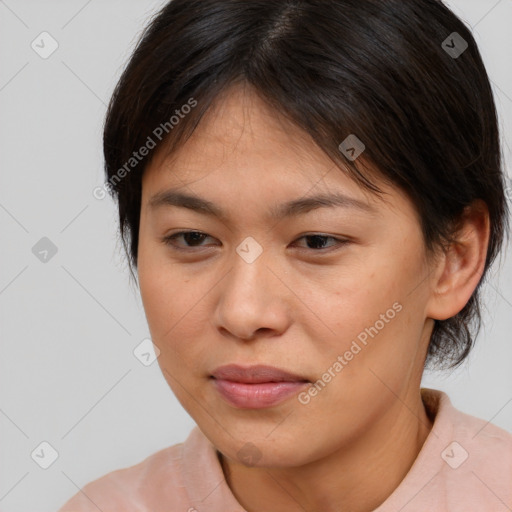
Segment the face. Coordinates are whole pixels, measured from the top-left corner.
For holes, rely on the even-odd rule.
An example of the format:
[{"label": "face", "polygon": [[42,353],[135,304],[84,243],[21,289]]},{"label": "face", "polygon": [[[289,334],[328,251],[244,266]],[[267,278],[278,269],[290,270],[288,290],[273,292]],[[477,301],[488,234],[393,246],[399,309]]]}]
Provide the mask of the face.
[{"label": "face", "polygon": [[[138,274],[141,294],[153,342],[160,349],[159,365],[175,396],[221,453],[234,460],[249,456],[255,465],[290,467],[314,461],[350,444],[376,424],[384,425],[412,396],[417,397],[425,354],[432,325],[425,312],[429,296],[428,266],[420,226],[413,205],[401,191],[379,184],[386,194],[381,198],[364,191],[325,155],[306,133],[280,117],[248,89],[234,87],[221,97],[186,143],[170,158],[158,153],[144,174],[138,253]],[[248,368],[257,365],[271,366],[296,376],[285,381],[273,371],[251,373]],[[234,364],[242,367],[242,375],[216,372],[219,367]],[[313,197],[337,194],[339,201],[310,202]],[[305,201],[287,209],[283,206],[300,200]]]}]

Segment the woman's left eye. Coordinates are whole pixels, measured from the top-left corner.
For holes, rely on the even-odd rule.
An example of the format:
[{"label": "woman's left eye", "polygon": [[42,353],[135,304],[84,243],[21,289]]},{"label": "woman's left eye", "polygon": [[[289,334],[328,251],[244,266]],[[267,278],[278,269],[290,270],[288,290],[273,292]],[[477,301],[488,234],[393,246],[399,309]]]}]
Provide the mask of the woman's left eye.
[{"label": "woman's left eye", "polygon": [[[162,239],[163,243],[172,247],[178,250],[189,250],[195,247],[200,248],[205,246],[200,244],[210,235],[196,231],[190,231],[186,232],[180,232],[167,236]],[[301,249],[312,250],[316,252],[338,246],[343,246],[349,243],[349,241],[345,239],[341,239],[331,236],[319,234],[309,234],[296,239],[299,240],[305,239],[307,247],[301,247]],[[185,247],[181,247],[175,243],[181,237],[186,243]],[[326,247],[326,241],[330,240],[335,242],[334,244]]]},{"label": "woman's left eye", "polygon": [[302,237],[297,240],[305,239],[309,239],[309,244],[307,245],[311,245],[314,247],[307,247],[316,251],[324,249],[329,249],[330,247],[325,247],[325,240],[331,240],[335,242],[331,247],[341,246],[346,245],[349,241],[344,239],[340,239],[331,236],[319,234],[309,234]]}]

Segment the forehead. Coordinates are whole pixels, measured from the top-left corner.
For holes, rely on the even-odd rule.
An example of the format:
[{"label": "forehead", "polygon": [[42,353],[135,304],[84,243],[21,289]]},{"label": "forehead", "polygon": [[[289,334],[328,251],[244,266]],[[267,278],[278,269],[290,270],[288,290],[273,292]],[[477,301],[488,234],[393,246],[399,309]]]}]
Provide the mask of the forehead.
[{"label": "forehead", "polygon": [[[144,209],[159,194],[171,189],[193,194],[217,202],[229,201],[232,206],[261,208],[262,203],[268,202],[274,205],[296,199],[322,194],[338,193],[376,208],[387,195],[399,192],[381,183],[376,172],[370,178],[383,189],[385,194],[382,198],[371,193],[349,176],[347,171],[334,162],[314,141],[311,136],[263,100],[252,88],[237,84],[224,91],[217,99],[203,117],[190,138],[170,154],[166,154],[165,148],[159,150],[145,171],[143,178],[142,202]],[[271,210],[269,203],[264,209]]]},{"label": "forehead", "polygon": [[[325,177],[344,173],[313,140],[311,136],[262,99],[249,85],[237,84],[222,92],[203,117],[190,138],[171,153],[167,155],[165,146],[161,147],[144,172],[143,181],[146,186],[162,181],[179,184],[200,181],[215,172],[217,180],[233,181],[235,174],[249,185],[256,178],[260,187],[270,182],[275,186],[281,181],[291,179],[312,185],[321,183]],[[356,183],[351,183],[350,188],[360,188]],[[352,180],[346,177],[347,187]]]},{"label": "forehead", "polygon": [[235,84],[221,93],[202,118],[188,142],[181,145],[170,155],[165,155],[165,147],[160,153],[151,168],[160,168],[164,165],[183,168],[186,163],[192,169],[197,162],[204,168],[204,162],[208,162],[210,166],[235,164],[241,169],[257,165],[260,161],[279,162],[285,173],[287,164],[298,170],[311,164],[320,167],[324,164],[332,166],[332,162],[314,142],[309,135],[262,99],[249,85]]}]

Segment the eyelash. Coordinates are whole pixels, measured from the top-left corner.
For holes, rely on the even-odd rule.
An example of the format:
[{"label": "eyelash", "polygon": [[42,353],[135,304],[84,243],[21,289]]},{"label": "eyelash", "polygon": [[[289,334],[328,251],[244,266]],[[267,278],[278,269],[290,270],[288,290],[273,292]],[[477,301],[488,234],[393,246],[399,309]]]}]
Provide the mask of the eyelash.
[{"label": "eyelash", "polygon": [[[301,248],[302,250],[311,251],[318,253],[324,252],[329,252],[333,250],[337,250],[350,243],[349,240],[341,239],[332,236],[316,233],[304,235],[297,239],[298,240],[305,238],[316,237],[333,240],[337,242],[337,246],[332,246],[332,247],[316,249],[308,248]],[[182,231],[162,238],[162,242],[173,250],[189,252],[193,251],[198,248],[200,249],[205,246],[202,246],[185,248],[176,246],[173,242],[181,236],[189,234],[199,234],[208,237],[208,234],[197,231]]]}]

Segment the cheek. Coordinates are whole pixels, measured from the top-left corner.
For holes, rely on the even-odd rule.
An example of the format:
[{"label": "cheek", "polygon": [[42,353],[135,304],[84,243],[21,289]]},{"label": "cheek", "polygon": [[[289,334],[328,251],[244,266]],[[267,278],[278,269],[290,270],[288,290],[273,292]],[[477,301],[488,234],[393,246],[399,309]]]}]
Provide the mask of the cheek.
[{"label": "cheek", "polygon": [[[399,253],[391,246],[352,266],[350,272],[333,274],[332,279],[326,280],[325,286],[317,287],[314,295],[310,295],[311,304],[323,322],[321,331],[311,329],[308,339],[315,340],[316,346],[312,350],[321,350],[326,371],[334,362],[340,354],[349,362],[343,370],[346,377],[355,382],[361,377],[360,368],[364,367],[366,374],[368,367],[383,368],[385,373],[393,379],[393,371],[398,376],[400,370],[411,365],[415,357],[421,338],[424,320],[423,315],[426,298],[424,280],[426,270],[422,256],[413,242],[403,242]],[[319,336],[320,331],[328,334]]]},{"label": "cheek", "polygon": [[176,274],[155,269],[155,271],[146,271],[139,278],[141,295],[147,319],[154,341],[163,346],[168,344],[177,343],[185,328],[188,330],[198,323],[193,320],[201,309],[199,290],[192,290],[183,279]]},{"label": "cheek", "polygon": [[138,252],[138,279],[141,296],[149,327],[155,339],[161,342],[166,337],[166,333],[171,333],[173,327],[184,313],[183,309],[187,308],[188,294],[192,287],[187,288],[187,279],[180,275],[178,268],[170,262],[160,244],[150,239],[149,234],[141,233]]},{"label": "cheek", "polygon": [[[201,359],[201,343],[190,343],[191,340],[207,339],[205,331],[210,325],[204,320],[208,318],[208,291],[211,287],[203,280],[185,276],[179,266],[165,261],[159,261],[158,250],[146,251],[142,250],[139,254],[139,283],[141,296],[152,340],[160,351],[158,361],[167,380],[170,375],[178,377],[180,381],[190,379],[198,370],[196,362]],[[173,382],[169,381],[173,390],[177,391]]]},{"label": "cheek", "polygon": [[[403,306],[416,282],[415,276],[419,275],[419,269],[410,259],[397,261],[388,256],[380,254],[352,266],[346,271],[335,270],[331,275],[326,277],[320,286],[313,286],[312,281],[305,285],[311,306],[324,324],[324,332],[330,332],[335,344],[342,340],[345,344],[378,321],[377,327],[382,330],[382,321],[386,326],[390,323],[386,321],[395,319],[399,303]],[[310,339],[316,339],[313,334]]]},{"label": "cheek", "polygon": [[202,392],[198,378],[202,376],[198,373],[200,369],[197,363],[202,357],[200,343],[190,343],[194,339],[199,340],[205,335],[200,332],[205,328],[205,323],[202,317],[202,303],[184,279],[174,272],[168,270],[164,272],[158,266],[148,267],[145,262],[140,267],[144,269],[139,275],[141,294],[152,341],[160,351],[157,361],[163,376],[172,391],[185,410],[197,417],[195,401],[191,396],[198,400]]}]

